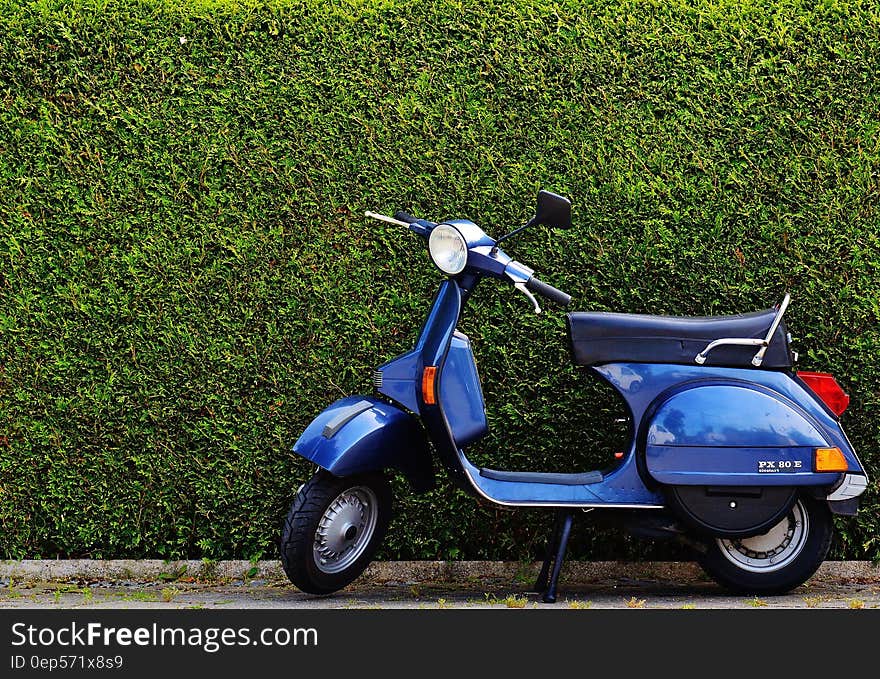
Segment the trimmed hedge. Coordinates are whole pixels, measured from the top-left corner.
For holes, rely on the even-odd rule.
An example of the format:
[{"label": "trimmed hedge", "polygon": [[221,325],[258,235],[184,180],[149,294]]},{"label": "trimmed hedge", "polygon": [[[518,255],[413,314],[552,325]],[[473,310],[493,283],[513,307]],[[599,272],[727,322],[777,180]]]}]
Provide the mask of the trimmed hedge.
[{"label": "trimmed hedge", "polygon": [[[791,291],[789,320],[803,368],[834,372],[854,399],[843,421],[858,452],[876,477],[880,439],[880,226],[878,222],[880,19],[875,2],[708,2],[384,1],[12,2],[0,0],[0,523],[0,553],[5,557],[246,557],[275,554],[281,520],[293,492],[312,471],[288,451],[313,414],[343,394],[371,391],[370,368],[410,348],[439,279],[418,239],[395,227],[364,221],[362,211],[405,209],[432,219],[466,215],[496,235],[527,220],[539,187],[572,197],[575,229],[555,234],[535,228],[509,243],[508,252],[575,297],[575,308],[688,315],[745,312],[769,306]],[[534,317],[526,300],[504,286],[481,287],[461,328],[475,340],[493,431],[474,456],[506,468],[581,469],[607,464],[625,434],[614,427],[620,403],[569,362],[560,310]],[[384,558],[526,558],[542,538],[547,515],[482,507],[445,483],[425,497],[401,495]],[[836,557],[880,557],[877,484],[872,482],[858,519],[843,521]],[[581,525],[573,552],[594,558],[674,553]]]}]

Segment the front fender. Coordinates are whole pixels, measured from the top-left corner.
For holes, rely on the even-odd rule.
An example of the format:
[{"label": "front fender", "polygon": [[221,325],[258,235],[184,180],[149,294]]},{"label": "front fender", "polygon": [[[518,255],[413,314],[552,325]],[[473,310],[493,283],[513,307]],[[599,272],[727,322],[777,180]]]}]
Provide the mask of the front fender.
[{"label": "front fender", "polygon": [[342,477],[392,468],[401,472],[409,481],[414,491],[424,492],[434,487],[434,473],[428,441],[416,418],[397,407],[372,397],[352,396],[337,401],[328,407],[311,422],[294,445],[293,452],[325,469],[336,476]]}]

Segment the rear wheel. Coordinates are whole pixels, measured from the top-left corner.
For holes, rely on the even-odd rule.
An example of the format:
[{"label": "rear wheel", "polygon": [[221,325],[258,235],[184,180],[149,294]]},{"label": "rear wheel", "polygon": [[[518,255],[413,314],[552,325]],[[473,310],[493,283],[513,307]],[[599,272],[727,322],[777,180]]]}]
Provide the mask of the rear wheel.
[{"label": "rear wheel", "polygon": [[280,547],[282,564],[288,577],[295,586],[305,592],[317,594],[327,594],[343,588],[357,578],[372,560],[386,532],[391,516],[391,490],[388,481],[381,474],[369,474],[343,478],[336,477],[325,471],[320,471],[298,491],[285,522]]},{"label": "rear wheel", "polygon": [[708,543],[706,552],[700,559],[701,567],[718,583],[737,593],[762,594],[782,594],[802,584],[812,576],[827,556],[833,533],[833,521],[826,503],[807,497],[800,497],[782,519],[763,534],[739,539],[717,538]]}]

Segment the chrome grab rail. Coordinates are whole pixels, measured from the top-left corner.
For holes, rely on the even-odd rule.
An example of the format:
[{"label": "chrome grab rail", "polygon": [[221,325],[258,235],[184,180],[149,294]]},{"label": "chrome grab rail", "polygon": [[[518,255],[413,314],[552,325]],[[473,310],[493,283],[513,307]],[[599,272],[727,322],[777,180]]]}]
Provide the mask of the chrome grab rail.
[{"label": "chrome grab rail", "polygon": [[759,346],[760,348],[752,359],[752,364],[757,367],[761,365],[768,347],[772,338],[775,333],[790,302],[790,295],[787,292],[780,306],[765,338],[761,339],[749,338],[728,338],[718,339],[711,342],[695,357],[695,362],[701,365],[705,363],[709,352],[719,346],[726,345]]}]

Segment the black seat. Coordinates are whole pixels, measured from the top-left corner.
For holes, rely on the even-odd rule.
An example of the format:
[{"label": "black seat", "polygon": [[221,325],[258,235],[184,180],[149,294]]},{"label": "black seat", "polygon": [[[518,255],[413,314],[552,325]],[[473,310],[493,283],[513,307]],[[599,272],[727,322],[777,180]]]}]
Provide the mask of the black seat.
[{"label": "black seat", "polygon": [[[576,364],[589,365],[616,362],[668,363],[696,365],[695,358],[712,341],[724,338],[764,338],[769,330],[777,313],[776,308],[763,311],[731,316],[681,317],[595,312],[576,312],[567,315],[573,357]],[[754,368],[751,362],[759,347],[751,346],[724,345],[711,350],[704,365],[716,365]],[[785,324],[780,323],[765,354],[761,369],[788,368],[792,365]]]}]

